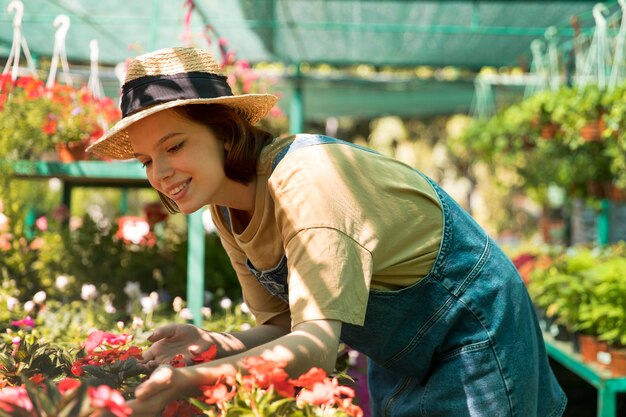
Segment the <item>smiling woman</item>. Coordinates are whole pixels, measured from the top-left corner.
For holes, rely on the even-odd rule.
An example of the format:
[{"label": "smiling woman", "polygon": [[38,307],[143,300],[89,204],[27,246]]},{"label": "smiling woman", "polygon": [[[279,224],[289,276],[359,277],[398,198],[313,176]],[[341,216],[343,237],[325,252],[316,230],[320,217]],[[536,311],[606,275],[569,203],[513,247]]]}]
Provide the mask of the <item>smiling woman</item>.
[{"label": "smiling woman", "polygon": [[135,157],[144,164],[149,180],[171,212],[191,213],[208,205],[223,245],[238,276],[245,302],[259,325],[237,333],[214,333],[189,325],[170,325],[154,330],[144,360],[150,365],[167,364],[176,355],[191,363],[193,354],[217,344],[217,358],[209,363],[180,368],[163,367],[137,389],[136,400],[129,402],[136,417],[157,415],[170,400],[198,393],[198,387],[236,376],[250,356],[285,364],[285,371],[293,378],[317,367],[332,372],[340,341],[367,355],[372,409],[375,416],[409,417],[419,413],[432,416],[494,416],[557,417],[563,414],[566,400],[550,368],[532,303],[517,270],[498,246],[443,189],[419,171],[369,149],[326,136],[302,134],[276,139],[254,126],[275,104],[274,96],[245,94],[233,96],[211,55],[201,49],[164,49],[131,60],[128,79],[122,90],[122,119],[89,150],[118,160]]}]

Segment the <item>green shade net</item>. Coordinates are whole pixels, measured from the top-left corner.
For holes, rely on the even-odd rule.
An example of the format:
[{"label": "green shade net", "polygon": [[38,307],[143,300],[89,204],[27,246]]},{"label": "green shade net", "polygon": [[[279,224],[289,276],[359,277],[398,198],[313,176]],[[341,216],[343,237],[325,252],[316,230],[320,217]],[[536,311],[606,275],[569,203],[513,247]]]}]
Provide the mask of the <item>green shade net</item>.
[{"label": "green shade net", "polygon": [[[435,67],[456,66],[474,72],[485,66],[530,66],[530,42],[543,37],[548,27],[557,26],[560,43],[571,42],[574,32],[570,22],[571,16],[578,16],[581,30],[589,32],[594,24],[591,14],[595,1],[479,1],[267,0],[195,0],[191,19],[186,26],[187,9],[185,0],[25,0],[22,32],[34,57],[43,62],[52,55],[55,29],[53,22],[57,14],[66,14],[72,19],[66,42],[66,52],[71,64],[89,64],[89,41],[98,40],[101,71],[106,93],[116,97],[119,84],[111,68],[129,57],[163,47],[194,45],[218,51],[218,38],[226,39],[230,50],[239,58],[254,62],[281,62],[288,70],[294,64],[313,64],[328,63],[338,67],[366,64],[381,68],[429,66]],[[390,76],[389,80],[373,80],[350,76],[326,79],[304,73],[301,79],[304,109],[307,119],[346,115],[369,117],[385,114],[410,115],[446,114],[469,111],[473,97],[472,79],[441,80],[436,78],[407,80]],[[1,0],[0,5],[0,55],[6,59],[11,48],[14,15],[6,11],[10,0]],[[282,96],[282,108],[288,112],[293,90],[293,78],[286,72],[275,87]],[[619,10],[617,1],[605,2],[612,13]]]}]

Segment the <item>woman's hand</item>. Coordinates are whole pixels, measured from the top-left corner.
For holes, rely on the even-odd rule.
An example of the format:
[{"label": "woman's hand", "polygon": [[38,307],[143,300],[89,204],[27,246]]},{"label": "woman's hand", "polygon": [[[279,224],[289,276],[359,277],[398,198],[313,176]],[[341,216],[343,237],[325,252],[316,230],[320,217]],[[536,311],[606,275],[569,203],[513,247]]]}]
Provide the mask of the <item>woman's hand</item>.
[{"label": "woman's hand", "polygon": [[188,364],[193,363],[192,357],[208,349],[214,342],[210,335],[210,332],[189,324],[170,324],[156,329],[147,339],[153,343],[147,351],[143,353],[144,362],[150,367],[155,367],[161,364],[166,364],[173,359],[175,355],[183,355],[183,360]]},{"label": "woman's hand", "polygon": [[193,395],[193,389],[192,378],[188,373],[188,368],[174,368],[169,365],[160,365],[152,374],[149,379],[139,385],[135,391],[135,400],[127,401],[126,404],[133,410],[132,417],[159,417],[167,405],[172,401],[178,399],[186,398]]}]

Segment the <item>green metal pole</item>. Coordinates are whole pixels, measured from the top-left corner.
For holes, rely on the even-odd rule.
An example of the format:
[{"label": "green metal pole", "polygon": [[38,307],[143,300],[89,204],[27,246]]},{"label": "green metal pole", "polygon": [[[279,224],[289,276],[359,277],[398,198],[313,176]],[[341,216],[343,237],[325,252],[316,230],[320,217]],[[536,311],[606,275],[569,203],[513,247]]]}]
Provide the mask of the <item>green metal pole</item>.
[{"label": "green metal pole", "polygon": [[187,215],[188,231],[188,256],[187,263],[188,267],[187,278],[187,301],[188,307],[192,314],[194,324],[198,326],[202,324],[202,318],[201,309],[203,305],[204,291],[204,272],[205,249],[204,228],[202,220],[202,211],[200,210],[188,216]]},{"label": "green metal pole", "polygon": [[609,243],[610,225],[610,204],[608,199],[602,199],[600,212],[598,216],[597,228],[598,234],[598,245],[602,247],[607,245]]},{"label": "green metal pole", "polygon": [[161,0],[153,0],[152,5],[152,12],[149,43],[148,47],[149,51],[153,51],[157,49],[157,42],[160,24],[161,16]]},{"label": "green metal pole", "polygon": [[302,86],[302,76],[300,68],[300,64],[296,64],[294,77],[293,92],[290,104],[289,121],[289,125],[291,134],[301,133],[303,130],[304,120],[304,116]]},{"label": "green metal pole", "polygon": [[124,187],[121,191],[120,208],[119,207],[120,214],[125,215],[128,211],[128,189]]},{"label": "green metal pole", "polygon": [[73,186],[72,185],[67,183],[68,182],[63,182],[62,195],[62,201],[63,205],[67,208],[69,214],[70,212],[71,214],[71,204],[72,190]]},{"label": "green metal pole", "polygon": [[616,412],[617,408],[616,401],[616,393],[609,390],[602,386],[598,388],[597,409],[597,417],[615,417],[617,416]]}]

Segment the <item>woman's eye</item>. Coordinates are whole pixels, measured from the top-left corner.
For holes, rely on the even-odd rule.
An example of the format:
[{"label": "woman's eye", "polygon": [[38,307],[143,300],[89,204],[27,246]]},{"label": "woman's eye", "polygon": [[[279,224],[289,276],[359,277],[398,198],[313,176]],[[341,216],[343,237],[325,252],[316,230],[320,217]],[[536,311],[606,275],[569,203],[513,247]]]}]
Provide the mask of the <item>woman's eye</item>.
[{"label": "woman's eye", "polygon": [[168,152],[172,152],[171,153],[175,152],[179,150],[183,147],[184,142],[181,142],[173,146],[168,149]]},{"label": "woman's eye", "polygon": [[143,162],[140,161],[140,164],[141,162],[143,168],[147,168],[151,163],[151,161],[147,161]]}]

